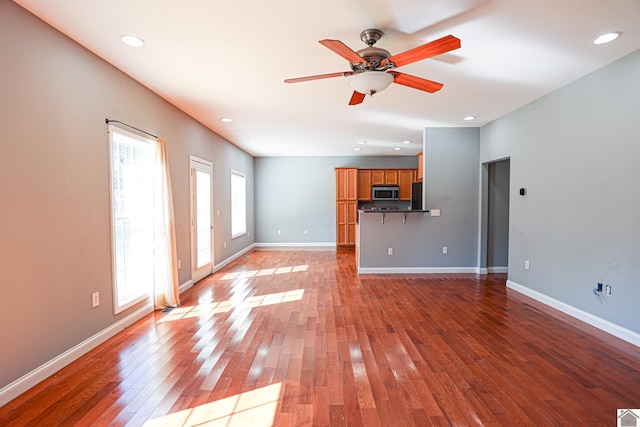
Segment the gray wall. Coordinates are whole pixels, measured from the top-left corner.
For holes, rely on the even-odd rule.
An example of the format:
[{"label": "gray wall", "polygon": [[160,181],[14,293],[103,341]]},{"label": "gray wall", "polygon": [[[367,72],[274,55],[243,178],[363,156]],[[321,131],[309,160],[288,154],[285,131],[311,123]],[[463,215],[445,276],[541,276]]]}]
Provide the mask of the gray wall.
[{"label": "gray wall", "polygon": [[[480,162],[510,157],[511,165],[509,264],[509,280],[635,332],[640,332],[640,317],[638,313],[640,266],[640,194],[634,186],[640,181],[640,121],[637,116],[640,109],[640,50],[622,59],[483,127],[480,134],[481,145]],[[599,281],[613,286],[612,293],[602,305],[591,292]],[[528,190],[524,198],[516,193],[521,186]],[[524,270],[524,260],[530,260],[530,270]]]},{"label": "gray wall", "polygon": [[496,162],[492,162],[488,166],[488,224],[487,247],[487,267],[508,267],[508,261],[509,216],[509,194],[510,172],[510,162],[508,159]]},{"label": "gray wall", "polygon": [[[0,6],[0,171],[0,266],[4,303],[0,315],[0,341],[4,349],[0,353],[0,388],[8,384],[125,317],[141,304],[114,317],[112,306],[112,292],[108,139],[105,118],[121,120],[166,138],[171,170],[176,220],[178,257],[183,261],[179,276],[181,284],[190,280],[189,191],[189,153],[210,160],[214,165],[214,204],[222,212],[216,219],[216,263],[253,244],[253,161],[251,157],[167,103],[147,89],[13,3],[2,0]],[[229,175],[232,168],[247,173],[250,236],[234,239],[225,250],[221,243],[230,236]],[[91,292],[101,292],[101,306],[91,309]]]},{"label": "gray wall", "polygon": [[[267,244],[335,244],[336,233],[335,226],[336,219],[335,204],[335,167],[377,168],[418,168],[417,156],[390,156],[337,157],[264,157],[255,159],[255,170],[256,242]],[[277,235],[277,230],[281,230],[281,234]],[[305,228],[309,234],[304,235]]]},{"label": "gray wall", "polygon": [[479,179],[478,175],[479,153],[479,128],[426,128],[424,134],[424,177],[425,209],[441,209],[441,216],[437,219],[440,228],[429,237],[430,243],[439,247],[448,246],[448,251],[446,265],[462,267],[477,266]]}]

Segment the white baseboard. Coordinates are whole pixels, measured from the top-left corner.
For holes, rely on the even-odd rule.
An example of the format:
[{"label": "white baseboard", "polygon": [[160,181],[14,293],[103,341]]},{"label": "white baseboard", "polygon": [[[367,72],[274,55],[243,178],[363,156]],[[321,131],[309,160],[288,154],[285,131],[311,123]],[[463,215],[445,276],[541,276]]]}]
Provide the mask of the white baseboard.
[{"label": "white baseboard", "polygon": [[184,284],[179,285],[179,293],[181,294],[185,291],[192,287],[193,287],[193,281],[191,280],[189,280],[183,283]]},{"label": "white baseboard", "polygon": [[231,256],[219,263],[214,266],[213,271],[215,272],[219,270],[230,263],[234,261],[245,254],[251,250],[255,247],[255,244],[251,244],[242,250]]},{"label": "white baseboard", "polygon": [[358,270],[358,274],[437,274],[460,273],[464,273],[481,274],[479,267],[360,267]]},{"label": "white baseboard", "polygon": [[636,346],[640,347],[640,334],[577,308],[562,302],[512,281],[507,280],[507,288],[511,289],[534,299],[544,304],[575,318],[599,329]]},{"label": "white baseboard", "polygon": [[508,266],[494,267],[496,266],[492,267],[487,267],[487,272],[490,273],[508,273]]},{"label": "white baseboard", "polygon": [[96,347],[153,311],[153,306],[147,305],[129,315],[103,330],[61,354],[6,386],[0,389],[0,406],[4,405],[28,390]]},{"label": "white baseboard", "polygon": [[337,244],[329,242],[318,242],[316,243],[255,243],[255,248],[272,248],[276,249],[280,248],[284,249],[299,248],[335,248]]}]

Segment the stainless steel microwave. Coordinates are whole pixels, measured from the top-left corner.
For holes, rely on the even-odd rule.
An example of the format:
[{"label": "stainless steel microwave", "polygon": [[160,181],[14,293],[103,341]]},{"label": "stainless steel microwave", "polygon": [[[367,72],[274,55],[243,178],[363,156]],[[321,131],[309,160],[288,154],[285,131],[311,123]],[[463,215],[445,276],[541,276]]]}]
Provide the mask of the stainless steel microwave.
[{"label": "stainless steel microwave", "polygon": [[372,189],[372,200],[399,200],[399,186],[373,186]]}]

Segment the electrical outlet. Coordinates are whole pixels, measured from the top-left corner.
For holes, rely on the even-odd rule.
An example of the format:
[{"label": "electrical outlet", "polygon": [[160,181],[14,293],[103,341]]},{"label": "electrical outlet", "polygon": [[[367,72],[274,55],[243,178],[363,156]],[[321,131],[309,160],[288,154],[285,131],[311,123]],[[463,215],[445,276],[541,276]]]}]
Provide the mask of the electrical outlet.
[{"label": "electrical outlet", "polygon": [[178,260],[177,263],[177,268],[180,269],[181,269],[181,260]]},{"label": "electrical outlet", "polygon": [[223,243],[223,247],[226,248],[227,247],[227,243],[225,240]]},{"label": "electrical outlet", "polygon": [[307,235],[308,234],[308,230],[306,228],[304,231],[304,235]]},{"label": "electrical outlet", "polygon": [[99,292],[96,292],[92,294],[92,308],[98,307],[100,303],[99,296]]},{"label": "electrical outlet", "polygon": [[529,260],[525,260],[524,264],[524,268],[527,270],[531,269],[530,268],[530,262]]},{"label": "electrical outlet", "polygon": [[388,248],[388,255],[393,255],[393,248]]},{"label": "electrical outlet", "polygon": [[605,288],[605,294],[610,295],[611,295],[612,289],[611,285],[606,285]]},{"label": "electrical outlet", "polygon": [[447,246],[443,246],[442,251],[443,254],[447,254],[448,252],[448,248]]},{"label": "electrical outlet", "polygon": [[431,209],[430,211],[430,215],[434,217],[440,216],[440,209]]},{"label": "electrical outlet", "polygon": [[278,236],[279,235],[281,234],[281,230],[279,228],[277,231]]}]

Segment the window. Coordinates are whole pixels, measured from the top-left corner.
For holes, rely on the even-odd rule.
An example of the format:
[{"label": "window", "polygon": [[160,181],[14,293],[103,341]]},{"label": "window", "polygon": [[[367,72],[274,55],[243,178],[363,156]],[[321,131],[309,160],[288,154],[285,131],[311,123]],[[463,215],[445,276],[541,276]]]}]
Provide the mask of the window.
[{"label": "window", "polygon": [[246,226],[246,178],[244,174],[231,170],[231,230],[232,238],[238,237],[247,233]]},{"label": "window", "polygon": [[114,286],[114,309],[117,313],[148,297],[153,289],[154,272],[153,255],[153,173],[155,154],[155,141],[125,131],[114,127],[109,127],[110,143],[112,223]]}]

